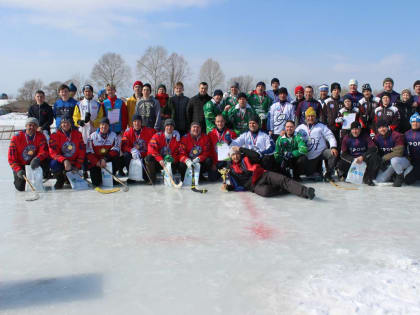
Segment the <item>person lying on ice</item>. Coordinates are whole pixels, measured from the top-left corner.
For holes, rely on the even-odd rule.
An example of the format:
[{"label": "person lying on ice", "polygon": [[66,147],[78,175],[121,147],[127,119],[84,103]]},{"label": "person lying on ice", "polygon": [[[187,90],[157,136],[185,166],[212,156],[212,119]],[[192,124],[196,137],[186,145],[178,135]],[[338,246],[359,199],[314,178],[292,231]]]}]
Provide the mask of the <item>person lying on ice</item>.
[{"label": "person lying on ice", "polygon": [[229,174],[229,178],[230,184],[223,184],[222,189],[230,191],[251,191],[263,197],[269,197],[284,194],[288,192],[301,197],[309,199],[313,199],[315,196],[315,192],[314,188],[305,186],[281,174],[265,170],[258,164],[252,164],[247,156],[242,156],[238,147],[235,146],[231,148],[230,154],[232,161],[228,164]]}]

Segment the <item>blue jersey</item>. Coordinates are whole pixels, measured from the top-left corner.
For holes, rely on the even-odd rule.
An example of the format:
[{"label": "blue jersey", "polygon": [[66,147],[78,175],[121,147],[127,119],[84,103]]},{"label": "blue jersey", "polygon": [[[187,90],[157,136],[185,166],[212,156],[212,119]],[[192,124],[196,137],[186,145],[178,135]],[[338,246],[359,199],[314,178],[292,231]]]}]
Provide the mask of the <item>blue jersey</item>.
[{"label": "blue jersey", "polygon": [[343,139],[341,146],[341,152],[350,154],[353,158],[356,158],[366,153],[368,149],[375,146],[375,145],[369,136],[363,134],[356,138],[350,135],[346,135]]},{"label": "blue jersey", "polygon": [[389,132],[384,136],[377,134],[374,139],[374,141],[376,144],[379,150],[380,155],[382,156],[384,155],[392,152],[394,147],[399,146],[404,146],[405,144],[403,135],[397,132],[393,131],[394,132]]},{"label": "blue jersey", "polygon": [[360,104],[359,103],[360,100],[364,97],[363,94],[357,91],[358,92],[354,93],[355,94],[349,93],[345,94],[351,98],[353,107],[354,107],[358,108]]},{"label": "blue jersey", "polygon": [[64,101],[62,99],[58,99],[55,103],[53,107],[53,111],[54,117],[56,121],[56,126],[57,130],[60,127],[61,119],[63,116],[71,117],[71,121],[73,125],[74,124],[73,119],[73,114],[77,101],[72,98],[68,99],[70,100]]},{"label": "blue jersey", "polygon": [[420,161],[420,130],[414,130],[410,129],[409,131],[405,132],[405,139],[407,144],[408,152],[408,156],[413,160]]}]

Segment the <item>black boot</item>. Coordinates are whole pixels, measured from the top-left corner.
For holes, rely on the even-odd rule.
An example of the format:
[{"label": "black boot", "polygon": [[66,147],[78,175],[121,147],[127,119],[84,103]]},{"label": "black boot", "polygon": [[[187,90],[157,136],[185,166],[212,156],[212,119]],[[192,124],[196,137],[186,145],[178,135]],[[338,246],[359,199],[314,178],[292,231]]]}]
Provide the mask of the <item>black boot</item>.
[{"label": "black boot", "polygon": [[315,195],[315,189],[311,187],[310,186],[307,190],[306,194],[306,198],[310,199],[310,200],[314,199]]},{"label": "black boot", "polygon": [[64,188],[63,187],[65,182],[65,178],[63,173],[62,172],[54,174],[54,179],[55,177],[57,181],[56,182],[54,186],[54,187],[56,190]]},{"label": "black boot", "polygon": [[396,174],[396,177],[395,175],[393,186],[396,187],[401,187],[404,180],[404,178],[403,173],[401,174]]}]

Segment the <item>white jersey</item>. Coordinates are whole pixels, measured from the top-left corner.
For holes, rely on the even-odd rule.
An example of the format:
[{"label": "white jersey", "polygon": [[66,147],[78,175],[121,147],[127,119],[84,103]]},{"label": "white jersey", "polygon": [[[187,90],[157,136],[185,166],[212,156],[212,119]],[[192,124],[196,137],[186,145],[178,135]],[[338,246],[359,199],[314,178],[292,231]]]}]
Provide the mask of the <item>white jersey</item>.
[{"label": "white jersey", "polygon": [[104,152],[113,151],[120,152],[121,142],[121,137],[117,136],[115,132],[109,131],[105,137],[101,134],[99,130],[96,131],[89,136],[87,148],[85,153],[100,153]]},{"label": "white jersey", "polygon": [[287,120],[295,121],[295,111],[294,107],[290,102],[286,102],[282,104],[278,102],[271,105],[269,110],[267,118],[267,129],[277,135],[282,131],[285,130],[285,125]]},{"label": "white jersey", "polygon": [[261,155],[269,155],[274,153],[275,145],[271,138],[265,132],[259,131],[255,137],[250,130],[248,132],[241,134],[239,137],[232,141],[230,146],[237,146],[246,148],[257,152]]},{"label": "white jersey", "polygon": [[97,117],[99,112],[100,106],[100,105],[95,99],[87,100],[85,97],[83,100],[78,102],[77,104],[81,116],[81,120],[84,120],[86,113],[90,113],[91,117],[89,123],[86,123],[83,127],[79,127],[79,130],[82,134],[83,139],[85,143],[86,144],[90,135],[94,132],[95,132],[95,128],[93,124],[93,121],[98,118]]},{"label": "white jersey", "polygon": [[310,160],[314,159],[321,155],[324,150],[328,148],[326,142],[329,142],[330,148],[337,147],[337,142],[333,134],[329,128],[325,125],[321,123],[315,123],[310,129],[306,124],[302,124],[297,127],[295,132],[300,134],[305,141],[307,145],[308,150],[307,157]]}]

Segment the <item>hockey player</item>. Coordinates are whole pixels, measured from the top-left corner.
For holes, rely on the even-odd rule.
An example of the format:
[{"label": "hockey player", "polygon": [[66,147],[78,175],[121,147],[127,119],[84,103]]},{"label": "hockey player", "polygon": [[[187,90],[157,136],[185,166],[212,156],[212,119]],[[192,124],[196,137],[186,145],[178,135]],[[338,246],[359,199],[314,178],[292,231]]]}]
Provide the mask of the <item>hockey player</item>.
[{"label": "hockey player", "polygon": [[229,178],[230,184],[223,184],[224,190],[233,191],[251,191],[263,197],[270,197],[287,193],[291,193],[298,196],[312,200],[315,196],[315,191],[313,188],[309,188],[281,174],[268,171],[266,171],[258,164],[252,163],[248,156],[242,157],[241,153],[238,147],[232,147],[231,152],[231,157],[232,161],[229,165]]},{"label": "hockey player", "polygon": [[209,133],[215,126],[215,119],[218,114],[222,114],[226,119],[228,116],[228,111],[230,108],[230,106],[225,106],[223,99],[223,92],[218,89],[214,91],[213,98],[206,103],[203,108],[206,126],[206,133]]},{"label": "hockey player", "polygon": [[37,131],[43,132],[46,137],[50,135],[50,127],[53,122],[54,118],[53,110],[49,104],[45,102],[45,94],[42,90],[38,90],[35,94],[35,104],[30,107],[28,111],[28,117],[32,117],[36,118],[39,122],[40,126],[38,127]]},{"label": "hockey player", "polygon": [[396,131],[389,129],[385,121],[381,120],[377,123],[378,132],[374,139],[374,141],[378,148],[381,159],[381,163],[380,168],[385,172],[383,177],[384,181],[388,181],[395,172],[395,174],[393,187],[400,187],[404,180],[404,171],[411,166],[409,160],[404,156],[405,152],[405,140],[403,135]]},{"label": "hockey player", "polygon": [[[133,127],[131,127],[124,132],[121,143],[121,150],[123,154],[124,162],[126,168],[129,172],[129,166],[132,159],[143,159],[146,157],[148,150],[148,145],[151,139],[156,132],[156,130],[152,128],[142,126],[142,118],[140,115],[134,114],[132,123]],[[142,177],[145,178],[145,176]]]},{"label": "hockey player", "polygon": [[15,188],[19,191],[25,191],[25,183],[24,175],[26,175],[25,170],[25,165],[30,165],[33,170],[41,166],[43,170],[44,176],[48,173],[49,168],[48,161],[49,154],[48,153],[48,148],[45,136],[42,132],[37,131],[39,124],[37,118],[31,117],[26,120],[25,126],[25,130],[17,132],[12,138],[8,150],[8,161],[13,171],[14,183]]},{"label": "hockey player", "polygon": [[[148,152],[145,161],[147,173],[150,177],[149,180],[153,185],[156,181],[156,175],[157,171],[165,167],[165,162],[170,163],[172,172],[174,172],[179,169],[180,147],[180,143],[176,134],[174,133],[175,123],[174,119],[166,119],[164,123],[164,131],[156,133],[151,139],[148,145]],[[181,177],[183,178],[185,172],[181,172]]]},{"label": "hockey player", "polygon": [[343,101],[344,107],[340,109],[338,113],[338,117],[336,119],[336,128],[340,130],[339,135],[340,133],[340,142],[344,137],[344,136],[350,133],[350,126],[346,127],[344,125],[344,121],[345,117],[351,114],[355,114],[355,118],[354,121],[358,121],[361,122],[360,119],[360,113],[359,108],[355,107],[353,107],[352,98],[348,95],[343,96]]},{"label": "hockey player", "polygon": [[75,107],[77,103],[77,101],[72,98],[70,98],[69,91],[69,87],[64,84],[60,85],[60,86],[58,90],[59,96],[60,97],[55,103],[53,107],[53,111],[54,117],[56,121],[56,126],[57,130],[60,127],[61,123],[61,118],[65,116],[72,117],[74,112]]},{"label": "hockey player", "polygon": [[410,118],[414,113],[419,111],[420,109],[419,107],[413,107],[413,104],[415,104],[414,100],[409,89],[404,89],[401,93],[401,98],[397,102],[395,106],[397,108],[400,115],[400,121],[398,126],[397,127],[398,132],[403,133],[404,133],[410,129]]},{"label": "hockey player", "polygon": [[266,90],[266,86],[264,82],[258,82],[255,90],[250,93],[247,98],[249,104],[254,110],[259,117],[261,124],[261,128],[266,131],[267,118],[267,114],[269,109],[272,104],[272,101],[265,91]]},{"label": "hockey player", "polygon": [[208,84],[205,82],[201,82],[199,85],[199,93],[191,98],[189,100],[187,107],[187,117],[188,123],[195,122],[200,123],[201,129],[204,130],[206,129],[204,114],[203,107],[211,98],[208,94]]},{"label": "hockey player", "polygon": [[295,96],[295,100],[294,100],[290,103],[294,106],[295,110],[296,110],[300,102],[304,101],[304,88],[301,86],[296,86],[294,92]]},{"label": "hockey player", "polygon": [[103,101],[104,117],[107,117],[110,122],[110,129],[118,135],[122,135],[122,133],[126,130],[128,122],[128,117],[127,108],[125,102],[121,99],[116,96],[116,86],[109,84],[106,87],[107,99]]},{"label": "hockey player", "polygon": [[295,111],[293,105],[287,101],[288,93],[287,88],[281,87],[278,92],[278,96],[279,102],[274,103],[270,108],[267,119],[267,127],[270,136],[272,136],[274,141],[278,139],[276,138],[285,134],[285,125],[287,120],[295,120]]},{"label": "hockey player", "polygon": [[106,163],[111,161],[114,176],[120,167],[120,139],[114,131],[110,130],[110,123],[108,118],[104,117],[101,121],[98,130],[90,135],[86,151],[87,155],[92,183],[95,186],[100,186],[102,183],[102,179],[101,168],[106,168]]},{"label": "hockey player", "polygon": [[230,108],[231,108],[235,107],[238,103],[239,85],[239,83],[238,82],[234,82],[230,87],[230,92],[224,100],[224,102],[225,104],[230,106]]},{"label": "hockey player", "polygon": [[[278,165],[280,165],[281,172],[286,175],[290,175],[290,169],[293,173],[293,179],[300,181],[300,175],[304,173],[304,170],[297,168],[297,165],[303,165],[303,160],[308,151],[307,146],[301,135],[297,133],[295,135],[295,125],[294,120],[288,120],[285,125],[285,134],[277,138],[274,155],[275,160]],[[296,162],[300,159],[300,163]]]},{"label": "hockey player", "polygon": [[371,87],[369,83],[367,83],[362,85],[363,98],[360,99],[358,107],[360,112],[360,117],[362,120],[362,128],[368,131],[372,129],[373,130],[375,129],[374,122],[374,115],[375,109],[379,106],[380,98],[373,96]]},{"label": "hockey player", "polygon": [[388,77],[383,80],[383,86],[384,90],[376,96],[379,97],[381,99],[384,93],[388,93],[389,94],[391,99],[390,101],[391,105],[393,105],[395,106],[398,100],[399,102],[400,98],[400,94],[393,90],[394,82],[392,78]]},{"label": "hockey player", "polygon": [[349,96],[350,96],[352,101],[353,107],[358,107],[359,103],[359,100],[363,98],[363,94],[358,91],[358,81],[354,79],[350,79],[349,82],[349,93],[345,94]]},{"label": "hockey player", "polygon": [[335,121],[338,116],[340,109],[344,107],[342,99],[340,98],[341,88],[340,84],[336,82],[331,84],[331,97],[325,100],[325,105],[322,109],[322,114],[321,121],[328,126],[328,127],[333,133],[337,140],[339,139],[339,129],[337,126]]},{"label": "hockey player", "polygon": [[[375,109],[374,114],[373,123],[374,121],[375,130],[377,130],[377,122],[382,119],[386,122],[389,127],[393,130],[395,130],[399,124],[400,116],[398,110],[396,106],[391,105],[391,95],[385,91],[382,96],[379,106]],[[374,133],[373,129],[370,134]]]},{"label": "hockey player", "polygon": [[350,134],[346,135],[343,140],[341,146],[341,156],[338,165],[338,173],[340,180],[344,181],[346,177],[351,165],[354,160],[358,163],[366,162],[367,166],[363,180],[368,186],[374,186],[373,180],[376,176],[378,168],[378,162],[377,148],[370,137],[366,134],[361,134],[361,123],[355,120],[351,125],[351,129]]},{"label": "hockey player", "polygon": [[229,110],[228,114],[229,120],[232,124],[232,128],[238,136],[239,135],[248,131],[248,123],[250,117],[256,115],[255,111],[247,102],[247,98],[245,93],[242,92],[238,94],[238,104],[234,107]]},{"label": "hockey player", "polygon": [[158,132],[161,126],[160,104],[151,94],[151,85],[147,83],[143,85],[142,92],[142,97],[137,100],[135,114],[142,116],[142,125],[150,128],[154,128]]},{"label": "hockey player", "polygon": [[[303,169],[306,175],[314,177],[317,180],[322,178],[322,163],[323,159],[327,160],[326,166],[327,168],[324,178],[329,181],[332,180],[332,176],[338,157],[337,142],[331,130],[325,125],[316,121],[317,117],[315,110],[310,106],[305,113],[306,121],[304,124],[299,125],[296,129],[296,133],[300,134],[306,143],[308,150],[307,156],[298,163],[297,167]],[[329,149],[327,146],[327,141],[329,145]]]},{"label": "hockey player", "polygon": [[53,174],[57,181],[54,185],[55,189],[62,189],[66,179],[64,172],[72,171],[77,172],[81,169],[85,159],[86,148],[81,133],[76,129],[78,128],[72,126],[72,117],[64,116],[61,120],[60,128],[56,132],[51,135],[49,142],[49,153],[51,158],[50,167]]},{"label": "hockey player", "polygon": [[319,98],[318,102],[320,103],[322,108],[325,106],[327,98],[328,100],[329,98],[329,94],[328,96],[329,89],[328,85],[324,84],[322,84],[319,88]]},{"label": "hockey player", "polygon": [[249,131],[240,135],[237,139],[233,140],[230,145],[235,146],[241,147],[244,149],[240,152],[248,151],[252,151],[251,153],[254,158],[251,159],[253,163],[258,163],[262,165],[264,169],[271,170],[274,166],[274,159],[273,152],[274,154],[275,145],[273,141],[268,134],[260,130],[260,124],[258,116],[254,115],[249,118]]},{"label": "hockey player", "polygon": [[135,113],[137,100],[138,101],[142,96],[142,92],[143,84],[141,81],[138,80],[133,83],[133,95],[127,99],[126,103],[128,116],[127,118],[129,128],[133,126],[133,117]]},{"label": "hockey player", "polygon": [[408,155],[411,164],[413,167],[412,171],[408,170],[405,175],[405,182],[409,185],[413,184],[416,180],[420,180],[420,114],[416,112],[410,118],[411,129],[404,134],[406,143],[407,143]]},{"label": "hockey player", "polygon": [[209,174],[209,180],[212,181],[216,180],[216,178],[211,170],[213,165],[212,156],[211,144],[210,139],[205,133],[202,133],[200,123],[196,122],[191,123],[190,131],[187,135],[183,136],[181,140],[180,151],[180,163],[179,167],[182,178],[184,178],[185,173],[187,169],[198,163],[200,164],[200,176],[201,180],[205,180],[204,179],[203,173],[210,170]]},{"label": "hockey player", "polygon": [[298,105],[296,111],[296,126],[305,122],[305,113],[307,109],[311,107],[315,110],[317,117],[321,117],[321,104],[316,100],[313,97],[314,92],[312,86],[306,86],[304,91],[304,95],[305,99],[301,102]]}]

